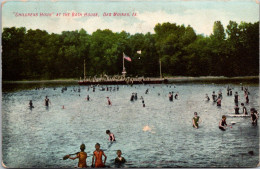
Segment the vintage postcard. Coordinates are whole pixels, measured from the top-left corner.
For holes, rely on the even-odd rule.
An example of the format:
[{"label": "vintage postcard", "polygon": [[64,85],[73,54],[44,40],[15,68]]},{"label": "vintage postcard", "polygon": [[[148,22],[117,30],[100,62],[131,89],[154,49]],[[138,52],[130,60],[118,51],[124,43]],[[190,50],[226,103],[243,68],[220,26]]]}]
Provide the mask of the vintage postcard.
[{"label": "vintage postcard", "polygon": [[8,0],[1,3],[2,72],[1,137],[2,166],[9,168],[135,168],[226,167],[257,167],[259,163],[259,126],[258,121],[260,108],[259,99],[259,1],[253,0],[123,0],[77,0],[26,0],[16,1]]}]

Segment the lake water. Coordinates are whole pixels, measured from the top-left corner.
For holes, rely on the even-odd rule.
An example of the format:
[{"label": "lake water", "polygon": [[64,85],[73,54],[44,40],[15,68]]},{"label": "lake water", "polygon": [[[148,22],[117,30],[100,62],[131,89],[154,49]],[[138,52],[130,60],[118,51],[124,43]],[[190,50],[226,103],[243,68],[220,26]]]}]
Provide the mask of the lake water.
[{"label": "lake water", "polygon": [[[90,167],[95,144],[99,142],[107,157],[107,166],[114,167],[113,163],[118,149],[122,150],[122,155],[127,161],[124,167],[256,167],[259,161],[259,127],[252,127],[250,117],[227,117],[227,123],[236,122],[232,129],[228,129],[223,132],[217,128],[222,115],[234,114],[234,96],[226,96],[226,90],[227,84],[178,83],[169,85],[147,85],[119,86],[119,91],[99,91],[97,86],[94,92],[86,86],[80,86],[81,92],[74,92],[72,88],[79,89],[78,85],[65,84],[68,90],[61,93],[61,85],[46,85],[45,89],[36,90],[22,87],[17,90],[4,90],[2,94],[2,129],[3,141],[2,148],[4,164],[8,167],[15,168],[19,167],[23,168],[36,167],[43,168],[47,167],[64,168],[77,166],[77,160],[61,160],[64,155],[79,152],[79,146],[84,143],[88,154],[87,165]],[[249,97],[250,101],[246,106],[248,110],[253,107],[259,111],[259,91],[258,84],[250,84],[249,89],[250,93]],[[206,92],[211,97],[212,91],[218,92],[220,89],[223,93],[222,108],[217,107],[212,101],[205,101]],[[202,119],[199,129],[193,129],[192,124],[192,118],[195,110]],[[233,92],[238,91],[240,96],[239,104],[245,100],[239,84],[231,84]],[[116,137],[116,143],[110,144],[105,132],[108,128]],[[170,91],[179,92],[179,98],[170,103],[168,96]],[[43,105],[46,94],[52,103],[48,109]],[[138,93],[138,101],[131,102],[130,97],[133,92]],[[29,100],[33,100],[34,107],[31,111],[28,107]],[[107,95],[112,100],[112,106],[107,105]],[[144,98],[146,107],[142,107],[141,96]],[[89,102],[85,99],[88,94],[92,98]],[[248,151],[253,151],[255,155],[250,155]],[[149,89],[149,93],[145,94],[145,89]],[[150,130],[143,130],[145,126]],[[52,88],[56,86],[56,91]],[[64,104],[65,109],[61,109]]]}]

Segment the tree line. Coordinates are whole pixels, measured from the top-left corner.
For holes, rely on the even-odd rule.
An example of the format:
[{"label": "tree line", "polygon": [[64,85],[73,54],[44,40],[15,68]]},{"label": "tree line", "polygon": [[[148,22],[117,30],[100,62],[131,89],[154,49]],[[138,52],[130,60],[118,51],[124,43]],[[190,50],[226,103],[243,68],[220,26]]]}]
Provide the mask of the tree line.
[{"label": "tree line", "polygon": [[[123,52],[131,58],[131,62],[125,61],[125,65],[128,76],[132,76],[159,77],[159,59],[161,62],[163,76],[239,76],[258,75],[259,71],[259,22],[251,23],[242,22],[239,24],[231,20],[225,29],[220,21],[215,21],[213,27],[213,33],[208,36],[197,34],[191,26],[178,25],[174,23],[169,23],[157,24],[154,28],[154,33],[137,33],[132,35],[124,31],[120,32],[113,32],[109,29],[101,30],[97,30],[89,35],[84,29],[73,31],[64,31],[60,34],[53,33],[49,34],[47,31],[38,29],[34,30],[22,27],[18,28],[14,27],[4,28],[2,34],[2,42],[3,46],[2,59],[2,70],[3,80],[42,79],[69,78],[76,78],[83,77],[84,63],[84,59],[86,64],[86,76],[92,76],[104,74],[109,75],[120,75],[122,71],[122,64]],[[136,53],[141,50],[141,54]]]}]

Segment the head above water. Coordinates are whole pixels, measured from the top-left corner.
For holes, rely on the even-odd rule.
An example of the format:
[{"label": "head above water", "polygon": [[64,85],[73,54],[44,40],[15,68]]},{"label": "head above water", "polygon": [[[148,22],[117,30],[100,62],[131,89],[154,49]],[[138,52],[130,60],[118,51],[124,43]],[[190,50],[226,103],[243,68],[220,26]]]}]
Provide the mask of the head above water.
[{"label": "head above water", "polygon": [[120,157],[122,153],[121,150],[117,150],[117,155]]},{"label": "head above water", "polygon": [[226,116],[224,114],[222,117],[223,120],[226,120]]},{"label": "head above water", "polygon": [[244,103],[241,103],[241,106],[244,106]]},{"label": "head above water", "polygon": [[80,150],[83,151],[85,150],[85,144],[81,144],[80,146]]},{"label": "head above water", "polygon": [[250,112],[255,113],[256,111],[256,109],[255,108],[252,108],[251,107]]},{"label": "head above water", "polygon": [[110,130],[106,130],[106,134],[110,134],[111,133]]},{"label": "head above water", "polygon": [[98,143],[96,143],[95,146],[96,149],[100,149],[100,144]]},{"label": "head above water", "polygon": [[197,112],[194,112],[195,117],[197,114]]}]

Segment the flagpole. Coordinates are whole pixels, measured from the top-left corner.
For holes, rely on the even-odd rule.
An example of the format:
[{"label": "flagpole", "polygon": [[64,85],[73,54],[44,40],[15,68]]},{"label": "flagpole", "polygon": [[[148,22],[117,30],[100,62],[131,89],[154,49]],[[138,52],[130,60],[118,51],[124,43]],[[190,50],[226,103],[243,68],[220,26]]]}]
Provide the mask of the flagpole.
[{"label": "flagpole", "polygon": [[122,74],[125,79],[126,70],[125,72],[124,59],[124,52],[123,54],[123,58],[122,56],[123,62],[123,67]]},{"label": "flagpole", "polygon": [[123,72],[125,68],[124,65],[124,52],[123,54]]},{"label": "flagpole", "polygon": [[162,78],[161,65],[161,60],[159,58],[160,70],[160,78]]}]

